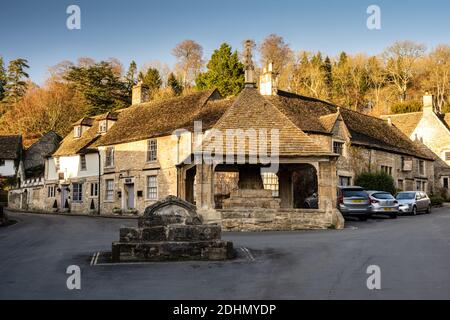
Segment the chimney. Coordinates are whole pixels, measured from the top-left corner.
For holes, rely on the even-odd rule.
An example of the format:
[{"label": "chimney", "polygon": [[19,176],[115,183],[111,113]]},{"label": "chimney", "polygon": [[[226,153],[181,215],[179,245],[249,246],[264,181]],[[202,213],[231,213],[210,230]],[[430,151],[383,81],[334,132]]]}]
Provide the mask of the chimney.
[{"label": "chimney", "polygon": [[432,95],[427,92],[423,97],[423,111],[424,115],[426,114],[431,115],[434,111],[434,99],[433,95]]},{"label": "chimney", "polygon": [[149,99],[149,92],[148,87],[143,84],[141,80],[137,85],[133,86],[132,91],[132,105],[143,103],[148,101]]},{"label": "chimney", "polygon": [[273,71],[273,66],[272,62],[269,62],[267,66],[263,69],[263,73],[260,77],[259,90],[260,88],[260,94],[265,96],[269,96],[276,95],[277,93],[277,79]]}]

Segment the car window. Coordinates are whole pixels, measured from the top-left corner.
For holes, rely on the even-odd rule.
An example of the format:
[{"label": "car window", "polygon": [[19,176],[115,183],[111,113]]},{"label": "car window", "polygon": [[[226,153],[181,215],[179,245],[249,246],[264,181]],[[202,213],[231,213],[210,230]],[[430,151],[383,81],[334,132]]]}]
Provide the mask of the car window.
[{"label": "car window", "polygon": [[401,200],[411,200],[415,199],[415,193],[411,192],[406,192],[408,193],[401,193],[397,194],[396,199]]},{"label": "car window", "polygon": [[367,196],[368,196],[366,192],[362,190],[343,190],[343,196],[348,198],[349,197],[360,197],[367,198]]},{"label": "car window", "polygon": [[372,194],[372,198],[373,197],[377,199],[386,200],[390,200],[395,199],[391,194],[387,193],[376,193]]}]

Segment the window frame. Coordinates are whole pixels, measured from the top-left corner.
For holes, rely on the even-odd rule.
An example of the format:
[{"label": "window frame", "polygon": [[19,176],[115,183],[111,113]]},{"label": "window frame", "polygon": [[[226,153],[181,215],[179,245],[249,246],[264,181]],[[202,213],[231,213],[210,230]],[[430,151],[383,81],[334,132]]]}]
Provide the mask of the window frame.
[{"label": "window frame", "polygon": [[80,171],[87,171],[87,161],[86,156],[85,154],[81,154],[80,157]]},{"label": "window frame", "polygon": [[47,186],[48,190],[47,188],[47,198],[55,198],[56,196],[56,186],[52,185],[53,186]]},{"label": "window frame", "polygon": [[[146,200],[154,201],[158,199],[158,176],[156,175],[148,175],[146,178]],[[154,185],[152,186],[150,186],[150,179],[151,179],[154,178]],[[155,196],[154,197],[150,197],[151,194]],[[152,192],[150,191],[151,189],[155,191]]]},{"label": "window frame", "polygon": [[114,167],[114,161],[115,163],[114,155],[115,151],[114,147],[106,147],[105,152],[105,168],[110,168]]},{"label": "window frame", "polygon": [[442,177],[442,184],[443,188],[448,190],[449,188],[450,190],[450,178],[448,177]]},{"label": "window frame", "polygon": [[76,126],[74,128],[74,138],[80,138],[82,134],[82,126],[80,125]]},{"label": "window frame", "polygon": [[99,123],[99,133],[106,133],[107,131],[107,120],[101,120]]},{"label": "window frame", "polygon": [[[73,183],[72,184],[72,202],[77,203],[82,203],[83,201],[83,183],[75,182]],[[77,186],[78,188],[75,187]]]},{"label": "window frame", "polygon": [[425,176],[426,174],[426,170],[425,161],[423,160],[418,159],[417,162],[417,173],[421,176]]},{"label": "window frame", "polygon": [[336,140],[333,140],[332,147],[333,149],[333,153],[339,154],[340,156],[344,156],[344,154],[345,142]]},{"label": "window frame", "polygon": [[157,139],[151,139],[147,140],[147,145],[146,162],[148,163],[152,163],[157,161],[158,157],[158,146]]},{"label": "window frame", "polygon": [[274,173],[266,172],[261,174],[263,182],[264,188],[265,190],[269,190],[272,192],[272,196],[275,198],[279,198],[280,197],[279,192],[279,181],[278,176]]},{"label": "window frame", "polygon": [[[105,201],[109,201],[110,202],[114,201],[114,197],[115,183],[114,179],[105,179]],[[110,181],[112,188],[113,189],[108,189],[109,183]],[[108,197],[111,196],[110,198]]]},{"label": "window frame", "polygon": [[[91,183],[90,184],[90,197],[94,198],[98,197],[99,186],[98,182],[93,182]],[[95,189],[94,187],[95,185]]]}]

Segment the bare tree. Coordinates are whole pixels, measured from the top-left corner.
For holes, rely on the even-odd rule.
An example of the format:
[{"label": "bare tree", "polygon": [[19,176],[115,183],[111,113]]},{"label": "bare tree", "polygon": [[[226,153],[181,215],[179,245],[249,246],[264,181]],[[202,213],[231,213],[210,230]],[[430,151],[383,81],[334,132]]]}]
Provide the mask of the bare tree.
[{"label": "bare tree", "polygon": [[172,50],[172,54],[178,59],[177,68],[181,73],[183,81],[184,86],[190,86],[200,72],[202,68],[204,63],[202,59],[203,55],[203,48],[196,42],[192,40],[185,40],[180,43]]},{"label": "bare tree", "polygon": [[443,111],[447,99],[450,95],[450,45],[440,45],[434,49],[426,59],[425,64],[426,72],[423,78],[423,86],[434,93],[439,111]]},{"label": "bare tree", "polygon": [[416,75],[416,70],[415,68],[417,60],[424,55],[426,48],[424,45],[415,43],[410,41],[395,42],[391,47],[386,49],[383,55],[390,80],[397,89],[400,96],[400,101],[406,101],[407,91]]},{"label": "bare tree", "polygon": [[266,37],[260,45],[259,50],[261,58],[261,62],[263,66],[270,62],[273,62],[274,73],[279,76],[282,74],[285,68],[293,58],[293,53],[289,45],[285,43],[284,38],[275,34],[271,34]]}]

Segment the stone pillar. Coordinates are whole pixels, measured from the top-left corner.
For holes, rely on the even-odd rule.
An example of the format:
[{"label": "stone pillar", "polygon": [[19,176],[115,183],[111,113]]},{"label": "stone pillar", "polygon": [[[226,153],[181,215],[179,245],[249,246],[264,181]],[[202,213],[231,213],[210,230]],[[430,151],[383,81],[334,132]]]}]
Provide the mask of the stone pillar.
[{"label": "stone pillar", "polygon": [[197,184],[196,193],[197,209],[214,209],[215,205],[214,200],[214,174],[213,165],[202,164],[197,166],[197,170],[196,174]]},{"label": "stone pillar", "polygon": [[292,179],[292,175],[290,171],[284,168],[281,168],[277,175],[278,175],[279,185],[279,194],[281,201],[281,208],[289,209],[293,208],[293,192]]},{"label": "stone pillar", "polygon": [[318,182],[319,204],[319,209],[325,211],[327,217],[328,217],[330,225],[334,226],[337,229],[343,229],[345,221],[342,215],[337,208],[337,172],[336,167],[337,159],[330,159],[329,162],[319,162]]}]

